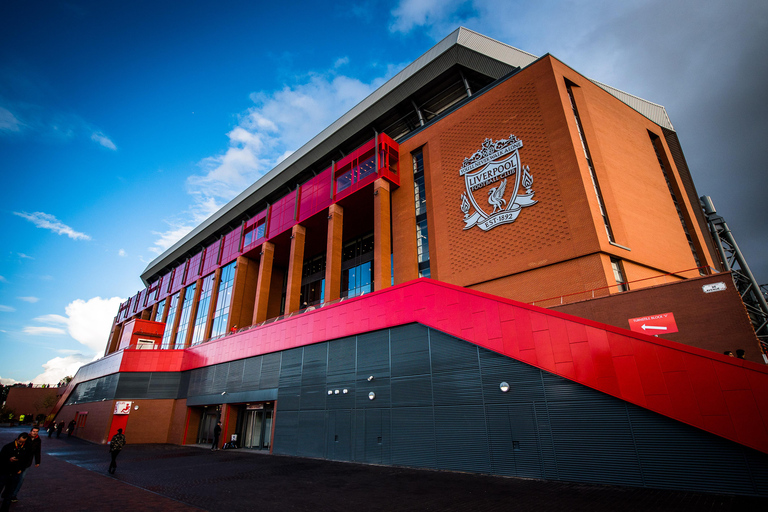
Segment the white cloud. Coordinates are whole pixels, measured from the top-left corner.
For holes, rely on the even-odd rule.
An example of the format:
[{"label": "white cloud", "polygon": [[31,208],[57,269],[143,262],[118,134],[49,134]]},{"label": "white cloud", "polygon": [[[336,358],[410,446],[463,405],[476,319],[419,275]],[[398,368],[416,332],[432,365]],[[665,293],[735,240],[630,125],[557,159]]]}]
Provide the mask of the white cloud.
[{"label": "white cloud", "polygon": [[21,124],[19,120],[8,110],[0,106],[0,131],[4,131],[17,132],[20,130]]},{"label": "white cloud", "polygon": [[124,249],[121,248],[118,252],[118,255],[121,257],[126,257],[127,254]]},{"label": "white cloud", "polygon": [[22,253],[17,253],[20,258],[25,259],[34,259],[34,258],[26,254]]},{"label": "white cloud", "polygon": [[0,282],[6,282],[6,283],[8,282],[6,278],[4,276],[0,275]]},{"label": "white cloud", "polygon": [[38,297],[30,296],[27,296],[23,297],[18,297],[18,299],[23,301],[31,303],[35,303],[39,301],[40,300]]},{"label": "white cloud", "polygon": [[68,318],[60,315],[52,314],[47,314],[34,318],[34,321],[42,323],[51,324],[57,324],[66,325],[68,322]]},{"label": "white cloud", "polygon": [[118,297],[103,299],[99,297],[95,297],[86,301],[78,299],[70,303],[65,309],[68,319],[68,333],[73,338],[97,353],[103,352],[111,329],[112,323],[120,305],[125,299]]},{"label": "white cloud", "polygon": [[466,0],[402,0],[398,6],[392,10],[393,21],[390,25],[391,32],[408,32],[418,26],[430,26],[434,36],[446,36],[455,26],[461,18],[457,12],[462,4],[467,4]]},{"label": "white cloud", "polygon": [[[255,92],[250,95],[254,105],[240,115],[240,121],[227,135],[229,146],[224,152],[201,160],[198,164],[201,172],[187,177],[187,191],[194,199],[188,210],[178,218],[164,220],[170,227],[165,231],[152,231],[157,238],[148,250],[159,255],[172,246],[200,223],[311,139],[321,130],[355,105],[396,73],[397,68],[387,67],[386,75],[368,83],[332,72],[310,74],[302,82],[270,92]],[[336,60],[333,68],[348,64],[348,57]]]},{"label": "white cloud", "polygon": [[36,336],[46,336],[65,335],[67,331],[61,328],[41,326],[27,326],[22,329],[23,333]]},{"label": "white cloud", "polygon": [[8,306],[4,305],[0,305],[0,312],[14,312],[16,311],[15,308]]},{"label": "white cloud", "polygon": [[0,384],[5,385],[10,385],[15,384],[20,382],[14,379],[10,378],[6,378],[0,377]]},{"label": "white cloud", "polygon": [[83,233],[75,231],[75,230],[59,221],[55,216],[41,212],[28,213],[26,212],[13,212],[13,214],[28,220],[40,228],[48,229],[58,234],[65,234],[69,237],[75,240],[81,239],[90,241],[91,237]]},{"label": "white cloud", "polygon": [[91,140],[113,151],[117,150],[116,146],[107,136],[100,132],[94,132],[91,136]]},{"label": "white cloud", "polygon": [[80,367],[92,361],[94,359],[80,354],[76,354],[63,357],[56,357],[48,361],[42,365],[45,371],[31,380],[36,384],[56,384],[65,377],[75,375]]},{"label": "white cloud", "polygon": [[334,68],[338,69],[340,67],[348,64],[350,60],[349,57],[345,56],[336,60],[334,64]]}]

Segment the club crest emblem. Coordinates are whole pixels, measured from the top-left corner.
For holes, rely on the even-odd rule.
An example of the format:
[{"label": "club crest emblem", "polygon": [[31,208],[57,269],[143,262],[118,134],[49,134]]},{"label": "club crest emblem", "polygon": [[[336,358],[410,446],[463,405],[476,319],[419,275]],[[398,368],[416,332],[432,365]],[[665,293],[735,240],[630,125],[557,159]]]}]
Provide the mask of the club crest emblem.
[{"label": "club crest emblem", "polygon": [[[501,139],[495,142],[491,139],[485,139],[480,150],[464,160],[459,174],[464,177],[466,189],[462,194],[461,210],[464,214],[465,230],[477,226],[485,232],[497,226],[514,222],[524,207],[528,207],[538,203],[533,198],[534,193],[531,189],[534,181],[528,166],[521,167],[518,150],[523,146],[523,142],[511,134],[508,139]],[[520,185],[525,189],[525,193],[520,193]]]}]

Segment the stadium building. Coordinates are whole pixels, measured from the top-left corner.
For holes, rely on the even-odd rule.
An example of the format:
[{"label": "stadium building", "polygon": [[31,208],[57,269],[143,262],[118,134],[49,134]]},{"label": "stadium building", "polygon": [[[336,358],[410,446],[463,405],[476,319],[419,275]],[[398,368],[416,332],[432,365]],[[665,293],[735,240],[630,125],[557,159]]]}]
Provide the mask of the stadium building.
[{"label": "stadium building", "polygon": [[329,459],[549,479],[750,494],[767,494],[768,460],[768,373],[750,308],[745,305],[728,259],[702,208],[675,131],[664,108],[585,77],[551,55],[537,57],[461,27],[452,33],[230,202],[150,264],[141,276],[146,286],[119,307],[103,358],[81,368],[56,407],[57,419],[77,419],[77,436],[102,444],[120,427],[133,443],[211,444],[213,427],[220,418],[225,429],[220,444],[233,441],[238,448]]}]

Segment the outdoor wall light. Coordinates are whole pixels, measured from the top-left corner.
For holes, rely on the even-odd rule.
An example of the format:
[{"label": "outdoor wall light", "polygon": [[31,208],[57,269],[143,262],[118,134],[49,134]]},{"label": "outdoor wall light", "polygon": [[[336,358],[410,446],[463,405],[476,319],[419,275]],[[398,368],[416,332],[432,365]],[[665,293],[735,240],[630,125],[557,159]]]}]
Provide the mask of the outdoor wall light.
[{"label": "outdoor wall light", "polygon": [[328,395],[332,395],[333,393],[333,391],[332,390],[328,390]]},{"label": "outdoor wall light", "polygon": [[340,392],[337,388],[335,391],[334,389],[334,394],[339,394]]},{"label": "outdoor wall light", "polygon": [[374,380],[374,376],[372,375],[370,376],[366,379],[370,382]]},{"label": "outdoor wall light", "polygon": [[370,400],[374,400],[376,396],[376,395],[373,391],[368,394],[369,401]]},{"label": "outdoor wall light", "polygon": [[223,396],[227,394],[227,393],[228,392],[224,391],[220,394]]},{"label": "outdoor wall light", "polygon": [[343,389],[342,392],[344,394],[348,394],[348,389]]},{"label": "outdoor wall light", "polygon": [[500,390],[505,393],[509,391],[510,387],[510,386],[507,382],[503,381],[505,382],[501,382],[499,386]]},{"label": "outdoor wall light", "polygon": [[138,410],[139,408],[138,404],[137,406],[136,404],[134,407],[134,410]]}]

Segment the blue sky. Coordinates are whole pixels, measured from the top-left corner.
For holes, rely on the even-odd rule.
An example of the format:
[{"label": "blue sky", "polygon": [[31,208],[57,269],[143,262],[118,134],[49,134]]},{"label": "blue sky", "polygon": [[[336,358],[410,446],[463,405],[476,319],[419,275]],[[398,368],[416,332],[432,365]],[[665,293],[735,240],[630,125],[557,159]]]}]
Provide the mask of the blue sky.
[{"label": "blue sky", "polygon": [[763,101],[768,69],[763,49],[768,47],[768,8],[760,2],[700,6],[701,2],[542,1],[536,2],[406,0],[321,3],[281,2],[6,2],[0,9],[0,168],[4,185],[0,190],[0,382],[55,382],[102,353],[118,303],[142,287],[139,274],[160,252],[434,44],[461,25],[537,55],[551,53],[581,73],[667,107],[679,135],[700,194],[709,194],[729,223],[760,282],[768,282],[766,203],[763,199],[768,179],[762,171],[768,158],[768,102]]}]

